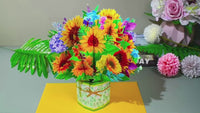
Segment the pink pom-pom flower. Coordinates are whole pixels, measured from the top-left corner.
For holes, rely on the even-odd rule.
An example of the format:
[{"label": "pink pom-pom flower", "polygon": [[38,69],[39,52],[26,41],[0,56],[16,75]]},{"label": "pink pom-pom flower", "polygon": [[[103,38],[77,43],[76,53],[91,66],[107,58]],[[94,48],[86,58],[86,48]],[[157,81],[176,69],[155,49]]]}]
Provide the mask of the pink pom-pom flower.
[{"label": "pink pom-pom flower", "polygon": [[159,59],[157,65],[159,72],[164,75],[168,77],[171,77],[177,75],[177,74],[179,70],[180,63],[178,57],[171,53],[169,53],[165,55],[160,58]]}]

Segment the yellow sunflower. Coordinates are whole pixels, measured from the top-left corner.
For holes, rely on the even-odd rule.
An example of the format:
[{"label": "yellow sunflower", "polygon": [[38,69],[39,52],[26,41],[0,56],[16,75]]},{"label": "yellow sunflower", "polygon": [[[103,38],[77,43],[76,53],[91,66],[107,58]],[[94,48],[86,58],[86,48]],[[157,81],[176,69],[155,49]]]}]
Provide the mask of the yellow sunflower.
[{"label": "yellow sunflower", "polygon": [[119,19],[120,15],[113,9],[105,9],[101,10],[102,11],[98,14],[101,16],[103,16],[107,17],[107,20],[115,20]]},{"label": "yellow sunflower", "polygon": [[92,28],[88,31],[86,36],[85,37],[84,35],[80,41],[82,48],[86,53],[86,51],[91,52],[95,52],[95,53],[99,52],[101,53],[105,47],[104,43],[106,42],[104,39],[104,33],[100,28],[99,30],[98,26],[96,26]]},{"label": "yellow sunflower", "polygon": [[75,64],[74,68],[72,69],[72,73],[76,76],[81,76],[84,72],[87,76],[88,75],[92,76],[93,74],[93,68],[89,66],[89,64],[85,61],[77,61]]},{"label": "yellow sunflower", "polygon": [[78,29],[79,30],[81,25],[83,25],[83,19],[79,16],[77,16],[71,20],[68,20],[64,27],[65,29],[66,30],[61,32],[63,33],[60,35],[64,36],[60,39],[64,41],[64,45],[65,44],[68,46],[66,47],[71,47],[79,41],[78,33]]},{"label": "yellow sunflower", "polygon": [[115,29],[115,25],[116,26],[114,23],[110,22],[106,23],[104,26],[104,30],[102,31],[106,32],[104,33],[111,36],[115,39],[118,35],[117,31],[119,30]]},{"label": "yellow sunflower", "polygon": [[104,67],[106,66],[106,62],[107,56],[106,55],[102,55],[100,59],[100,61],[99,59],[96,63],[97,70],[98,69],[101,71],[99,72],[103,72]]},{"label": "yellow sunflower", "polygon": [[115,74],[120,74],[118,73],[122,72],[122,69],[119,62],[116,58],[116,57],[111,55],[107,55],[106,64],[108,70]]}]

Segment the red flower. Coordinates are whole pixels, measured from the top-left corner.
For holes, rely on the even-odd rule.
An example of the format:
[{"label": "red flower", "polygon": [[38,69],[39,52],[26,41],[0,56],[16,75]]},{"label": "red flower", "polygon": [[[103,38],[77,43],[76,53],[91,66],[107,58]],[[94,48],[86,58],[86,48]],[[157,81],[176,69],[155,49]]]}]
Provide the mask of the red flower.
[{"label": "red flower", "polygon": [[122,67],[127,66],[128,66],[128,63],[127,54],[122,50],[119,51],[114,54],[114,55],[118,60],[120,64]]}]

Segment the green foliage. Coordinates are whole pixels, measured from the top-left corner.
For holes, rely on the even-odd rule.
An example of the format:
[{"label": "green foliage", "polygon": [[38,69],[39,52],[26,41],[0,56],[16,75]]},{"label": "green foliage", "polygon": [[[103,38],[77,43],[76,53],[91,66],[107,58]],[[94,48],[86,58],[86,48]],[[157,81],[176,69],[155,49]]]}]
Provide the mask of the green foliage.
[{"label": "green foliage", "polygon": [[171,22],[175,25],[180,25],[180,21],[179,20],[175,20]]},{"label": "green foliage", "polygon": [[149,13],[145,12],[143,13],[148,16],[155,17],[151,14],[153,13]]},{"label": "green foliage", "polygon": [[186,27],[187,30],[190,36],[193,32],[193,25],[195,24],[190,22]]},{"label": "green foliage", "polygon": [[74,77],[71,72],[70,73],[67,69],[67,71],[63,73],[59,73],[56,77],[56,79],[63,79],[67,80],[73,77]]},{"label": "green foliage", "polygon": [[35,72],[37,69],[37,73],[39,77],[43,74],[46,79],[48,76],[48,72],[47,70],[49,65],[51,69],[52,68],[51,63],[54,60],[51,58],[50,51],[51,53],[49,46],[49,40],[43,40],[43,41],[39,39],[34,40],[34,38],[33,38],[28,41],[20,48],[15,50],[15,52],[12,56],[10,60],[12,68],[18,65],[18,69],[21,73],[24,69],[26,74],[30,69],[31,71],[32,76]]},{"label": "green foliage", "polygon": [[78,35],[81,39],[82,36],[86,36],[88,31],[89,31],[89,27],[88,27],[84,25],[82,25],[79,30],[78,33]]},{"label": "green foliage", "polygon": [[106,46],[105,50],[101,53],[104,55],[109,54],[113,54],[121,49],[119,49],[119,48],[113,45],[106,43],[105,46]]},{"label": "green foliage", "polygon": [[49,32],[48,30],[49,34],[48,37],[51,38],[53,37],[51,36],[53,36],[58,33],[58,32],[54,30],[50,30]]},{"label": "green foliage", "polygon": [[98,4],[95,9],[96,12],[98,12],[99,6]]},{"label": "green foliage", "polygon": [[77,61],[81,61],[79,58],[73,55],[70,59],[71,60]]},{"label": "green foliage", "polygon": [[126,49],[130,44],[126,41],[123,40],[119,42],[123,48],[124,49]]},{"label": "green foliage", "polygon": [[83,13],[83,17],[87,16],[87,12],[86,11],[82,11]]},{"label": "green foliage", "polygon": [[160,57],[164,54],[168,53],[172,53],[179,57],[181,61],[184,58],[189,55],[198,55],[196,56],[200,55],[200,50],[190,48],[186,47],[173,47],[165,44],[161,45],[163,44],[148,44],[150,45],[142,46],[137,46],[137,49],[141,52],[149,53],[151,54],[158,55]]}]

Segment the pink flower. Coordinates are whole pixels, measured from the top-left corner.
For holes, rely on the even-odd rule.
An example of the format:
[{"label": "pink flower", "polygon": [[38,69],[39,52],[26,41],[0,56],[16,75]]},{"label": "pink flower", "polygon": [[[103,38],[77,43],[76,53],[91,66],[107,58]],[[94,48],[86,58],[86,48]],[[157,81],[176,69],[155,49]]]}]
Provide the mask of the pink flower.
[{"label": "pink flower", "polygon": [[159,58],[157,66],[160,73],[168,77],[171,77],[177,75],[179,69],[180,63],[178,57],[177,57],[173,54],[171,53],[169,53],[165,55],[160,58]]},{"label": "pink flower", "polygon": [[184,16],[183,6],[184,8],[183,4],[184,5],[182,0],[166,0],[163,14],[161,17],[163,19],[167,21],[175,20],[180,19]]}]

